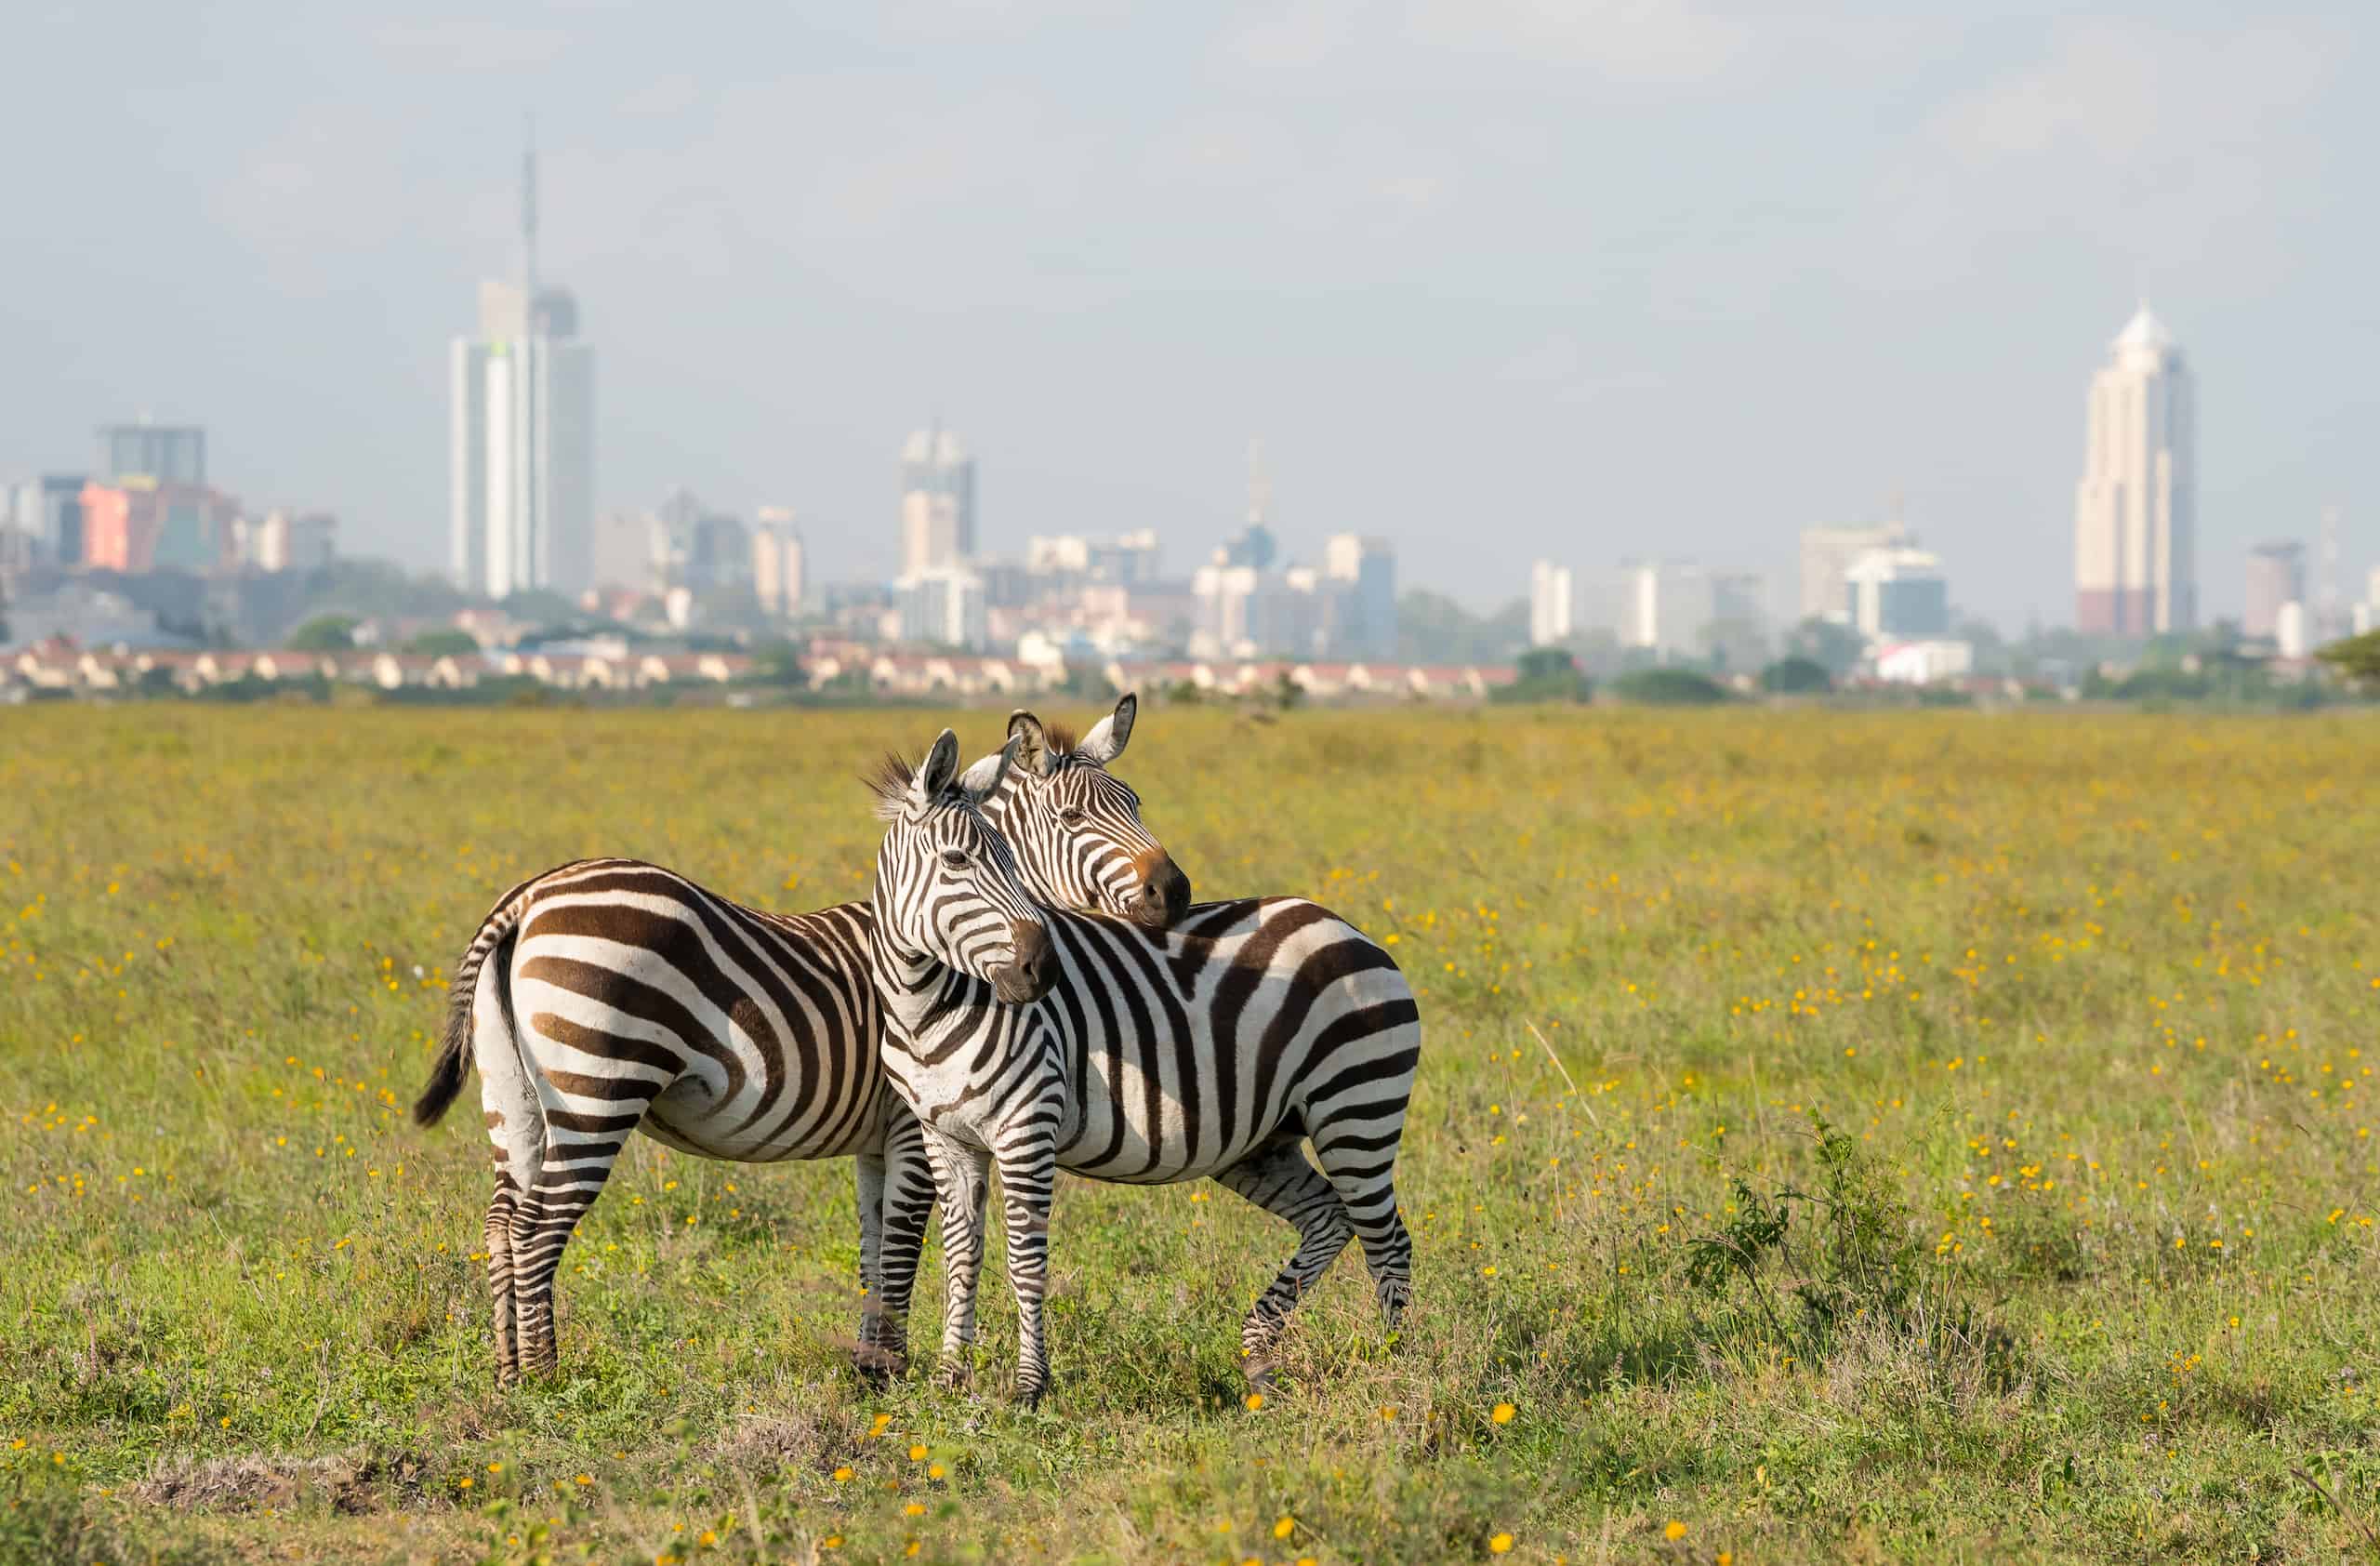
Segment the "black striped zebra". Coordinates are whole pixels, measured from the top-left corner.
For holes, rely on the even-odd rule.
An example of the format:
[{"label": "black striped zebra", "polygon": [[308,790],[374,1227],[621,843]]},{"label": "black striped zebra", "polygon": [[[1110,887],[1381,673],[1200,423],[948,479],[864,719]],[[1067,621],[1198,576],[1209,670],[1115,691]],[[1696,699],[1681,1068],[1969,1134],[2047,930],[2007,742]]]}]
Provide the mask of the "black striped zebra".
[{"label": "black striped zebra", "polygon": [[1106,769],[1126,749],[1136,718],[1136,696],[1127,692],[1109,713],[1078,740],[1064,725],[1044,725],[1034,713],[1021,709],[1011,715],[1008,732],[1019,750],[1002,789],[985,807],[1012,847],[1028,882],[1045,904],[1061,909],[1100,909],[1125,911],[1144,926],[1162,929],[1178,921],[1190,902],[1190,883],[1142,823],[1138,794]]},{"label": "black striped zebra", "polygon": [[[1049,1215],[1056,1170],[1123,1183],[1161,1184],[1209,1176],[1298,1228],[1299,1247],[1245,1319],[1240,1342],[1251,1383],[1263,1385],[1283,1320],[1352,1236],[1361,1238],[1382,1311],[1393,1329],[1409,1298],[1410,1242],[1396,1205],[1392,1174],[1421,1043],[1413,994],[1387,951],[1322,907],[1299,898],[1270,898],[1197,905],[1169,933],[1108,914],[1048,911],[1045,922],[1057,972],[1050,993],[1037,1004],[1019,1005],[973,966],[948,959],[932,924],[937,871],[903,829],[924,803],[890,774],[879,780],[879,812],[896,824],[878,859],[875,967],[887,1015],[886,1071],[922,1123],[941,1204],[948,1288],[942,1374],[963,1382],[974,1333],[987,1174],[996,1162],[1003,1187],[1010,1280],[1020,1307],[1018,1393],[1036,1401],[1049,1383],[1043,1313]],[[1311,1139],[1318,1170],[1302,1153]]]},{"label": "black striped zebra", "polygon": [[[906,1354],[904,1323],[934,1191],[918,1125],[881,1075],[881,1012],[871,971],[872,901],[788,916],[739,907],[656,865],[613,858],[575,862],[520,883],[496,902],[456,970],[443,1049],[414,1114],[425,1125],[443,1116],[476,1061],[496,1172],[485,1226],[499,1384],[555,1368],[551,1286],[572,1230],[598,1196],[630,1131],[702,1156],[755,1161],[857,1155],[862,1281],[867,1296],[859,1336],[864,1370],[896,1369]],[[1062,856],[1045,843],[1044,861],[1075,865],[1089,880],[1036,890],[1044,897],[1077,895],[1144,919],[1181,877],[1133,816],[1074,829],[1104,842]],[[957,740],[945,731],[932,756],[956,773]],[[1009,792],[1024,832],[1030,795]],[[1142,867],[1131,884],[1109,870],[1117,862]],[[989,833],[1000,861],[1014,872],[1005,838]]]}]

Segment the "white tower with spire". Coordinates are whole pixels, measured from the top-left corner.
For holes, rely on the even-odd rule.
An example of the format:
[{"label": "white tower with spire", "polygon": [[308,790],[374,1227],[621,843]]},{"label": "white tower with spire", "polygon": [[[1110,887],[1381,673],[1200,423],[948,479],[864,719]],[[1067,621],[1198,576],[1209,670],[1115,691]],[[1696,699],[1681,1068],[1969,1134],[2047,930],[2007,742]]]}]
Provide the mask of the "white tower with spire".
[{"label": "white tower with spire", "polygon": [[594,357],[591,346],[576,339],[576,305],[567,291],[541,287],[537,261],[536,165],[533,143],[524,150],[522,189],[522,255],[518,282],[484,280],[480,287],[480,335],[454,338],[450,350],[450,567],[457,587],[499,599],[522,591],[549,591],[575,598],[592,584],[594,542],[593,471]]},{"label": "white tower with spire", "polygon": [[2075,536],[2076,628],[2083,633],[2142,636],[2192,630],[2196,623],[2194,430],[2194,385],[2174,337],[2144,302],[2110,345],[2109,362],[2096,375],[2089,392],[2085,467],[2077,489]]}]

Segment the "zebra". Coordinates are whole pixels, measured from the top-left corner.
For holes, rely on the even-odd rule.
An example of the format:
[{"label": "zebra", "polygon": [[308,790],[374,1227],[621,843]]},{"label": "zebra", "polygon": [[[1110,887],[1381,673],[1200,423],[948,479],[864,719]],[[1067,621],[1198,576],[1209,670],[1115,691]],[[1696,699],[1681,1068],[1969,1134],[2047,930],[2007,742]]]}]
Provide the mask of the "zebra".
[{"label": "zebra", "polygon": [[1129,692],[1079,740],[1064,725],[1044,725],[1035,713],[1020,708],[1009,718],[1008,736],[1019,748],[1001,790],[985,804],[994,825],[1009,840],[1023,870],[1042,902],[1061,909],[1099,908],[1124,911],[1146,928],[1164,929],[1178,921],[1190,903],[1191,883],[1142,823],[1138,794],[1107,770],[1128,744],[1136,719],[1137,695]]},{"label": "zebra", "polygon": [[[880,1377],[906,1360],[905,1321],[934,1191],[919,1126],[881,1074],[882,1014],[872,975],[872,900],[787,916],[737,906],[660,866],[619,858],[575,861],[518,883],[496,902],[455,971],[442,1054],[413,1114],[425,1126],[443,1117],[476,1062],[496,1177],[484,1225],[499,1386],[556,1368],[551,1291],[563,1250],[634,1129],[688,1153],[755,1162],[855,1155],[864,1308],[857,1354],[862,1371]],[[1136,802],[1124,815],[1104,814],[1098,833],[1114,846],[1079,848],[1066,860],[1084,874],[1038,895],[1100,902],[1135,920],[1162,917],[1170,887],[1188,883],[1138,821]],[[1134,879],[1104,872],[1109,861],[1138,866]],[[1120,730],[1130,734],[1131,697],[1125,698]]]},{"label": "zebra", "polygon": [[[932,924],[935,865],[913,852],[899,828],[920,804],[894,769],[878,776],[879,814],[896,824],[877,861],[874,971],[887,1015],[885,1066],[893,1088],[920,1120],[941,1207],[947,1293],[941,1378],[963,1386],[973,1340],[988,1171],[997,1164],[1003,1189],[1009,1278],[1020,1312],[1017,1394],[1037,1403],[1050,1384],[1043,1313],[1050,1208],[1056,1170],[1119,1183],[1167,1184],[1208,1176],[1297,1228],[1299,1246],[1242,1321],[1242,1363],[1252,1387],[1270,1384],[1272,1350],[1292,1308],[1353,1236],[1361,1239],[1382,1315],[1394,1332],[1409,1299],[1411,1243],[1396,1204],[1393,1171],[1421,1041],[1418,1006],[1389,952],[1328,909],[1299,897],[1270,897],[1193,905],[1170,930],[1154,930],[1109,913],[1043,912],[1056,971],[1046,997],[1024,1005],[964,963],[946,961]],[[1300,1150],[1310,1138],[1318,1170]]]}]

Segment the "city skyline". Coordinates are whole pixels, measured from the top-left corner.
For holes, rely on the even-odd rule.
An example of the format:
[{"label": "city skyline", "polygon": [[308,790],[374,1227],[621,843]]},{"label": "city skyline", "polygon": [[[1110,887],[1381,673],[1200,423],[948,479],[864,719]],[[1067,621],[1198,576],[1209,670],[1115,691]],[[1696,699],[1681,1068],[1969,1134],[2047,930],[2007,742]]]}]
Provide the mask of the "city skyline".
[{"label": "city skyline", "polygon": [[[1307,557],[1349,528],[1394,539],[1407,577],[1493,607],[1538,555],[1620,556],[1648,541],[1783,579],[1801,527],[1871,517],[1895,486],[1929,540],[1959,561],[1960,605],[2008,627],[2069,617],[2075,395],[2113,314],[2144,290],[2188,330],[2220,441],[2200,473],[2202,619],[2241,612],[2240,573],[2213,565],[2343,502],[2348,580],[2374,553],[2355,451],[2380,411],[2359,366],[2380,341],[2356,268],[2375,219],[2335,193],[2377,111],[2347,86],[2375,37],[2371,18],[2258,20],[2210,9],[1879,20],[1847,11],[1780,20],[1723,6],[1547,19],[1489,5],[1460,27],[1317,7],[1295,22],[1243,10],[1192,22],[1130,100],[1104,92],[1087,54],[1129,27],[1031,6],[993,20],[929,7],[895,18],[550,19],[522,7],[381,22],[321,15],[166,19],[115,49],[128,113],[79,115],[62,83],[31,82],[0,109],[13,130],[74,124],[73,145],[30,169],[24,199],[48,219],[20,249],[0,318],[24,371],[0,401],[0,467],[18,477],[73,466],[93,421],[142,406],[214,430],[229,490],[334,506],[347,548],[436,568],[444,551],[443,382],[456,303],[513,229],[502,153],[531,100],[548,127],[549,251],[602,312],[600,511],[632,508],[681,477],[740,514],[779,499],[800,506],[818,578],[879,575],[885,449],[926,405],[948,408],[1000,474],[981,547],[1007,554],[1033,532],[1213,534],[1234,507],[1234,452],[1250,427],[1275,437],[1288,553]],[[27,48],[70,59],[94,46],[95,23],[52,13],[25,25]],[[228,73],[193,115],[176,73],[200,46]]]}]

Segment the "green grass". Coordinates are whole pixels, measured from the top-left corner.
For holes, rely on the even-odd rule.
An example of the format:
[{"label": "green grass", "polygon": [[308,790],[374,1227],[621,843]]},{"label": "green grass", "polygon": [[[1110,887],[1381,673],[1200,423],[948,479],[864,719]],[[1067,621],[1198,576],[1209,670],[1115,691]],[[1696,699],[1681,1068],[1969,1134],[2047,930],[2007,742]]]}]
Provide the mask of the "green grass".
[{"label": "green grass", "polygon": [[[1712,712],[1299,713],[1267,725],[1201,709],[1150,710],[1121,766],[1202,896],[1302,892],[1389,940],[1420,991],[1427,1037],[1398,1182],[1417,1238],[1416,1302],[1400,1342],[1384,1342],[1352,1253],[1301,1310],[1285,1347],[1286,1387],[1249,1410],[1235,1365],[1237,1320],[1291,1248],[1290,1231],[1215,1188],[1062,1188],[1052,1244],[1053,1397],[1036,1413],[908,1381],[873,1392],[845,1368],[856,1311],[849,1166],[707,1164],[636,1143],[564,1263],[559,1379],[495,1392],[476,1252],[486,1152],[470,1113],[424,1134],[402,1114],[427,1071],[446,968],[510,881],[583,853],[648,856],[747,902],[798,909],[865,895],[878,832],[853,775],[879,747],[920,748],[943,720],[918,714],[119,710],[0,712],[0,1560],[2305,1560],[2380,1556],[2380,1269],[2372,1221],[2380,1212],[2380,923],[2369,892],[2380,822],[2380,732],[2370,720]],[[1820,1190],[1812,1111],[1851,1138],[1835,1232],[1797,1203],[1780,1252],[1746,1240],[1779,1186]],[[980,1387],[1005,1387],[1014,1322],[994,1255]],[[934,1341],[940,1270],[931,1251],[913,1335]],[[1719,1236],[1756,1263],[1689,1275]],[[972,753],[993,747],[995,715],[955,719]],[[1825,1321],[1792,1294],[1799,1277],[1831,1282]]]}]

